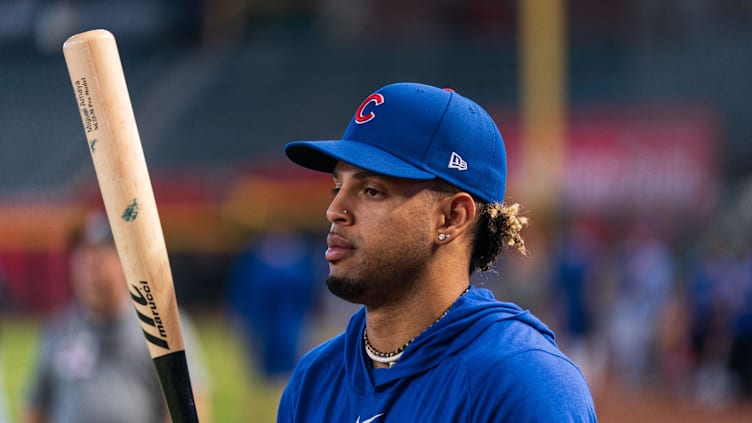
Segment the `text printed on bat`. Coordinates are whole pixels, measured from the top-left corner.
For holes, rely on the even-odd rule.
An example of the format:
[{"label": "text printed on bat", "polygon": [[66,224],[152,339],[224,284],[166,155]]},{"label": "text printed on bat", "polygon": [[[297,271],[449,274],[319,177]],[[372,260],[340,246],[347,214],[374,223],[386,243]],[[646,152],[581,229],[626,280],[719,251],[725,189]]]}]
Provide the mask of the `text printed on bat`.
[{"label": "text printed on bat", "polygon": [[123,213],[121,217],[128,222],[135,220],[138,214],[138,210],[139,206],[137,199],[134,198],[133,202],[127,206]]},{"label": "text printed on bat", "polygon": [[95,152],[95,146],[97,142],[97,141],[96,137],[89,142],[90,148],[92,153]]},{"label": "text printed on bat", "polygon": [[144,314],[136,306],[136,311],[139,318],[143,323],[156,329],[159,333],[159,337],[152,334],[142,326],[143,332],[148,342],[159,347],[170,350],[166,340],[167,334],[164,323],[158,310],[150,287],[148,281],[139,281],[141,287],[131,283],[132,290],[130,292],[130,296],[135,303],[143,307],[148,307],[151,311],[152,318]]},{"label": "text printed on bat", "polygon": [[75,88],[77,96],[78,104],[86,133],[98,130],[98,122],[91,95],[89,90],[89,86],[86,77],[82,77],[81,79],[75,81]]}]

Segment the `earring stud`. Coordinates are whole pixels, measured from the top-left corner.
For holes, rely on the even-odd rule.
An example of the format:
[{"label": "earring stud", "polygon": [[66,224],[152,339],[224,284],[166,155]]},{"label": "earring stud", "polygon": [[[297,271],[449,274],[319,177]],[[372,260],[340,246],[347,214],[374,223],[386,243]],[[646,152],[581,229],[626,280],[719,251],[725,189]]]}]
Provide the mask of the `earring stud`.
[{"label": "earring stud", "polygon": [[438,235],[438,239],[441,241],[444,241],[449,235],[442,233]]}]

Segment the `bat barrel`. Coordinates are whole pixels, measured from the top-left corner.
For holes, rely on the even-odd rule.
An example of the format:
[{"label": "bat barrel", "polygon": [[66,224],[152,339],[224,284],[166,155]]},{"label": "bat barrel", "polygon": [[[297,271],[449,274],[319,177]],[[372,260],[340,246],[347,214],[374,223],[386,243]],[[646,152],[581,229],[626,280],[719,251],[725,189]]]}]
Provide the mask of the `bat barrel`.
[{"label": "bat barrel", "polygon": [[155,358],[184,348],[169,260],[153,191],[116,43],[112,34],[105,30],[94,30],[75,35],[67,40],[63,48],[87,141],[115,242],[132,297],[147,339],[151,356]]}]

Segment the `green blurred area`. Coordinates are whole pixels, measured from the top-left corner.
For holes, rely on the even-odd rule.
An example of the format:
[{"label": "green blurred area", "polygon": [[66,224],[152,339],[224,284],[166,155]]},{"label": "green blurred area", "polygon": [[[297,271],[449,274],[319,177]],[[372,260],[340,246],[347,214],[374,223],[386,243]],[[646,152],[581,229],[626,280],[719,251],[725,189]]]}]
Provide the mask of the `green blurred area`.
[{"label": "green blurred area", "polygon": [[[283,385],[271,386],[265,382],[255,370],[249,361],[240,336],[223,316],[211,313],[193,314],[193,322],[197,329],[206,363],[211,379],[211,412],[213,422],[272,422],[276,420],[276,408]],[[21,316],[3,317],[0,327],[0,345],[2,349],[2,373],[4,379],[11,422],[17,421],[23,408],[25,398],[35,364],[38,336],[41,320],[35,317]]]}]

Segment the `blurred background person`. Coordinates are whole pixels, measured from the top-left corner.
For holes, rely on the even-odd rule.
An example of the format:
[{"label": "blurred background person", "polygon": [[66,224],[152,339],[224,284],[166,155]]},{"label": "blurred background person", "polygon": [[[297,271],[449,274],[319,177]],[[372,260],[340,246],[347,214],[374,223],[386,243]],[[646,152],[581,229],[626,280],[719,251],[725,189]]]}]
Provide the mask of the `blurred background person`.
[{"label": "blurred background person", "polygon": [[[21,420],[25,423],[54,422],[76,422],[141,423],[169,421],[158,379],[141,328],[134,314],[127,286],[106,217],[102,212],[87,214],[83,227],[74,235],[70,260],[70,274],[74,300],[71,305],[53,315],[46,325],[42,336],[38,364],[29,395],[27,408]],[[206,395],[206,376],[199,359],[198,343],[189,322],[180,316],[187,346],[186,350],[199,413],[208,418]]]},{"label": "blurred background person", "polygon": [[658,334],[656,325],[668,302],[675,275],[674,259],[668,246],[657,230],[647,223],[639,223],[629,229],[622,245],[622,258],[619,273],[620,277],[615,301],[612,305],[608,319],[608,335],[611,348],[613,370],[618,379],[629,388],[636,388],[649,385],[656,374],[652,353],[657,343]]},{"label": "blurred background person", "polygon": [[280,388],[284,385],[302,352],[306,325],[316,302],[316,292],[321,280],[313,265],[310,243],[300,232],[273,229],[259,235],[239,254],[231,268],[228,286],[228,304],[238,320],[245,338],[248,351],[264,377],[272,383],[279,382]]},{"label": "blurred background person", "polygon": [[688,296],[690,343],[694,364],[691,391],[694,400],[700,403],[716,405],[727,403],[737,398],[749,399],[752,392],[752,252],[746,240],[733,233],[733,229],[720,227],[706,234],[702,245],[693,261],[694,265],[689,273]]},{"label": "blurred background person", "polygon": [[597,276],[597,264],[601,259],[603,247],[589,221],[582,219],[570,218],[565,219],[554,240],[550,290],[553,308],[558,312],[556,320],[561,327],[557,330],[557,340],[563,349],[581,368],[592,389],[598,385],[607,365],[608,359],[607,346],[598,336],[598,316],[597,303],[603,300],[601,281]]}]

